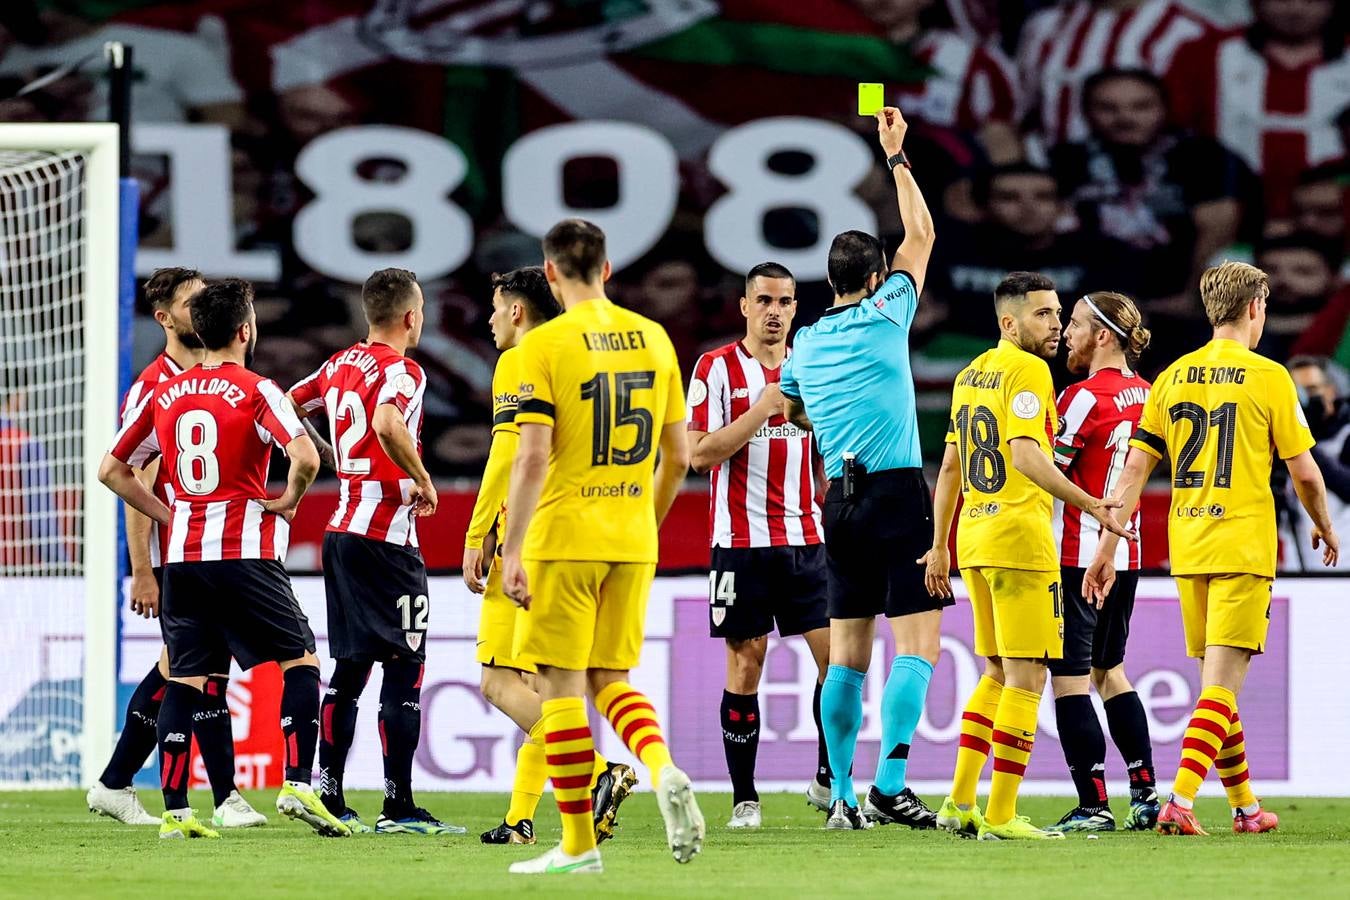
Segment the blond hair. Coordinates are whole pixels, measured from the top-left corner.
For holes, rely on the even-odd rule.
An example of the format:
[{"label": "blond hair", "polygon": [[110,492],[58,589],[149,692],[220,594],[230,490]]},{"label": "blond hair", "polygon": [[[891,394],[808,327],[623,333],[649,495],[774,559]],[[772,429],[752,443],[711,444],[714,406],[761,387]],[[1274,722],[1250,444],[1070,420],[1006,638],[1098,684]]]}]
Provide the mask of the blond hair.
[{"label": "blond hair", "polygon": [[1090,307],[1095,307],[1094,317],[1115,336],[1125,353],[1128,363],[1132,366],[1136,365],[1143,351],[1148,347],[1151,337],[1150,331],[1142,326],[1142,315],[1133,300],[1124,294],[1108,291],[1100,291],[1084,295]]},{"label": "blond hair", "polygon": [[1226,261],[1220,265],[1206,269],[1200,279],[1201,298],[1210,324],[1216,327],[1234,322],[1241,318],[1250,302],[1267,297],[1269,293],[1269,277],[1259,268],[1242,262]]}]

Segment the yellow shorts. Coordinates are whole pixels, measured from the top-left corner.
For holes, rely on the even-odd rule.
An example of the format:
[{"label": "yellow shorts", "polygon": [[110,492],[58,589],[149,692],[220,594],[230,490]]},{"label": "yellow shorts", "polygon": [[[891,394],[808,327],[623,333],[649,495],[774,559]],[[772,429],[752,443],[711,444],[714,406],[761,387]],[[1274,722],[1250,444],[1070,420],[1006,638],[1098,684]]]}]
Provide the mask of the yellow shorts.
[{"label": "yellow shorts", "polygon": [[488,575],[482,605],[476,652],[476,661],[481,664],[513,669],[530,673],[537,671],[533,665],[515,658],[512,654],[515,637],[521,612],[520,608],[503,593],[501,585],[501,570],[497,561],[493,560]]},{"label": "yellow shorts", "polygon": [[525,561],[525,565],[532,601],[530,609],[520,614],[512,656],[538,664],[570,670],[597,668],[625,671],[637,667],[645,632],[645,614],[655,571],[655,563],[611,563],[587,561]]},{"label": "yellow shorts", "polygon": [[1032,571],[993,567],[961,568],[961,575],[970,596],[974,621],[974,650],[977,655],[1024,659],[1058,659],[1062,657],[1063,633],[1062,597],[1058,571]]},{"label": "yellow shorts", "polygon": [[1205,656],[1205,647],[1212,645],[1241,648],[1263,653],[1269,625],[1273,579],[1245,573],[1176,576],[1188,655],[1197,658]]}]

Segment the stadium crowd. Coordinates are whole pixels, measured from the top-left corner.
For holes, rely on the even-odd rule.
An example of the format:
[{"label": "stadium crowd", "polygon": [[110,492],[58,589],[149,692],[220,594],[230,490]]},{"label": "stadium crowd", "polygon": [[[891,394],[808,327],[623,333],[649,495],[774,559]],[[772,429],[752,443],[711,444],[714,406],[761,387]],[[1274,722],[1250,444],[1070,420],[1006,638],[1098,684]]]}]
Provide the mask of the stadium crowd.
[{"label": "stadium crowd", "polygon": [[[1155,339],[1140,368],[1147,375],[1202,339],[1207,327],[1196,290],[1199,271],[1216,258],[1252,259],[1271,275],[1270,323],[1260,350],[1277,359],[1327,356],[1329,383],[1342,394],[1350,361],[1350,289],[1344,277],[1350,240],[1350,58],[1346,42],[1350,7],[1327,0],[1024,0],[821,0],[802,4],[725,0],[715,16],[649,45],[618,44],[607,60],[644,85],[644,96],[725,124],[795,112],[844,124],[870,141],[871,122],[852,115],[853,72],[821,72],[810,59],[771,59],[762,51],[784,25],[805,42],[846,35],[883,43],[898,76],[887,79],[888,95],[914,124],[910,154],[941,234],[913,337],[925,452],[938,448],[952,375],[997,336],[987,310],[995,283],[1013,267],[1049,273],[1066,298],[1099,288],[1135,296]],[[425,281],[428,327],[417,357],[428,372],[427,462],[436,476],[477,474],[488,451],[494,349],[488,327],[491,274],[538,262],[538,239],[514,228],[503,209],[499,161],[514,139],[546,124],[601,116],[543,86],[529,58],[458,59],[455,41],[489,34],[508,50],[541,35],[568,36],[616,15],[600,3],[528,4],[530,11],[493,19],[484,3],[455,3],[459,18],[408,22],[411,49],[371,37],[365,57],[342,64],[337,24],[351,18],[377,32],[378,4],[363,0],[285,5],[248,0],[13,0],[0,11],[0,121],[75,121],[102,117],[105,93],[97,62],[63,73],[59,67],[97,54],[104,40],[122,40],[136,49],[135,115],[137,123],[219,123],[230,131],[235,246],[280,253],[280,278],[258,283],[262,370],[289,384],[359,335],[359,286],[317,272],[296,253],[291,230],[298,210],[313,197],[294,169],[298,151],[317,136],[354,124],[397,124],[443,135],[465,151],[471,174],[451,196],[473,219],[473,253],[450,275]],[[650,251],[614,274],[611,295],[667,327],[687,374],[700,353],[736,337],[741,276],[711,258],[702,236],[706,211],[724,191],[701,150],[678,144],[680,195],[669,229]],[[171,177],[165,158],[143,155],[133,167],[142,184],[141,236],[143,248],[172,247]],[[614,167],[603,160],[583,159],[567,166],[566,200],[580,209],[615,203]],[[412,240],[413,223],[398,214],[368,213],[354,219],[355,245],[369,252],[402,249]],[[810,213],[779,209],[763,222],[770,245],[809,245],[818,224]],[[831,298],[824,281],[802,285],[796,327],[813,322]],[[719,53],[681,50],[680,37],[709,27],[726,42]],[[874,173],[855,190],[876,211],[889,207],[889,186]],[[156,333],[146,305],[135,364],[146,362]],[[360,173],[375,181],[400,177],[399,166],[371,160]],[[736,111],[720,96],[733,78]]]}]

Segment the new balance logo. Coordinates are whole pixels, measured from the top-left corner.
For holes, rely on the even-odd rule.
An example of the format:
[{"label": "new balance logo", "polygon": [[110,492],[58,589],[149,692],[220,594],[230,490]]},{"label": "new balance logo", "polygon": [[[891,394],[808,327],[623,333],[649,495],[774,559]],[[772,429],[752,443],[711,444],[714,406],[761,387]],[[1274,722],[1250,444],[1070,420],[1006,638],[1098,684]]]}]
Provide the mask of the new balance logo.
[{"label": "new balance logo", "polygon": [[287,716],[282,718],[280,724],[283,729],[291,727],[292,723],[292,717]]},{"label": "new balance logo", "polygon": [[164,739],[165,743],[185,743],[187,739],[185,734],[181,733],[169,733]]}]

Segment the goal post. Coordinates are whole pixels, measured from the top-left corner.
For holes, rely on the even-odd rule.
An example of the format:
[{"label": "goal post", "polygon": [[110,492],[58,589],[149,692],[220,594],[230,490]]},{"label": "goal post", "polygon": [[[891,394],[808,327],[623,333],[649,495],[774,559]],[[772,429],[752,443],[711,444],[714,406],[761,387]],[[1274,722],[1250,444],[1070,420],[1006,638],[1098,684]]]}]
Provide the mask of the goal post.
[{"label": "goal post", "polygon": [[[18,609],[6,612],[3,641],[27,654],[40,679],[55,679],[47,671],[53,654],[79,659],[79,722],[43,711],[44,698],[16,696],[23,685],[11,684],[1,706],[0,783],[49,786],[92,783],[112,747],[116,717],[118,609],[118,503],[97,478],[99,463],[116,434],[119,379],[119,126],[107,123],[0,125],[0,321],[6,401],[20,394],[29,407],[0,422],[12,451],[0,460],[0,508],[0,590]],[[34,619],[70,605],[65,628],[24,634],[25,605]],[[47,554],[34,551],[37,507],[57,521],[58,534],[43,533],[57,550]],[[83,645],[78,658],[66,642]],[[70,757],[79,750],[78,777]],[[64,726],[60,746],[53,730]],[[34,674],[18,671],[16,682]]]}]

